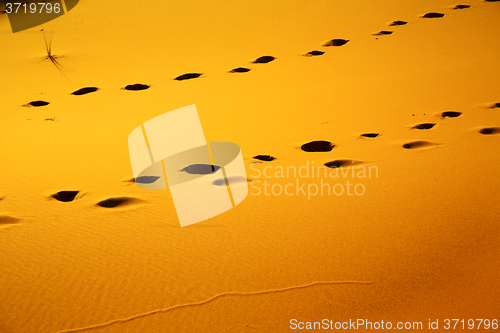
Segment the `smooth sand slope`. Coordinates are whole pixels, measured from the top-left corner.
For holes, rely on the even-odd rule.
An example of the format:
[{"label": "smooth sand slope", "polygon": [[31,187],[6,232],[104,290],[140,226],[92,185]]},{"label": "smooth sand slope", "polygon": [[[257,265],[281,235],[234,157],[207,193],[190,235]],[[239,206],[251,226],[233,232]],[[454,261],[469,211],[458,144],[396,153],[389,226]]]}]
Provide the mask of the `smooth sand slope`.
[{"label": "smooth sand slope", "polygon": [[[0,14],[1,53],[0,133],[0,333],[116,332],[287,332],[292,318],[302,322],[323,320],[418,321],[439,320],[442,331],[445,318],[500,319],[499,305],[500,139],[500,2],[476,0],[462,3],[438,0],[382,1],[309,1],[135,2],[82,0],[70,13],[43,25],[13,35],[6,14]],[[240,145],[246,162],[249,191],[247,199],[226,214],[180,229],[169,190],[146,190],[134,185],[126,138],[135,127],[159,114],[196,103],[207,141],[229,141]],[[279,171],[324,165],[340,177],[284,177]],[[353,185],[350,194],[300,192],[296,183],[310,190],[322,184],[347,191],[347,180]],[[290,194],[274,195],[287,186]],[[373,170],[371,176],[360,177],[362,171]]]}]

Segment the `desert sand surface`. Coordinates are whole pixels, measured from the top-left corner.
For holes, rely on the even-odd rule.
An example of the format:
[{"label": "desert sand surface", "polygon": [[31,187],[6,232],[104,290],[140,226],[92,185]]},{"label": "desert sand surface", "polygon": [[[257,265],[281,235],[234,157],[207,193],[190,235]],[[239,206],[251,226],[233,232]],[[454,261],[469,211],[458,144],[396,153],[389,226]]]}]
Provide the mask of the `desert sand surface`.
[{"label": "desert sand surface", "polygon": [[[127,332],[289,332],[292,318],[300,322],[366,320],[373,322],[423,322],[423,331],[428,331],[428,322],[439,320],[439,331],[445,331],[445,319],[480,319],[500,320],[500,176],[500,1],[397,0],[360,1],[157,1],[147,2],[82,0],[70,12],[50,22],[13,34],[7,13],[0,14],[1,61],[0,124],[0,333]],[[207,141],[224,141],[238,143],[244,156],[249,189],[248,197],[236,207],[214,218],[181,228],[169,190],[146,190],[134,184],[127,143],[129,133],[142,123],[161,114],[195,103]],[[293,184],[317,185],[321,184],[360,184],[363,194],[302,195]],[[347,170],[340,178],[280,177],[277,169],[329,165],[328,172]],[[291,184],[293,195],[264,193],[264,180],[277,190]],[[371,177],[358,177],[358,170],[376,170]]]}]

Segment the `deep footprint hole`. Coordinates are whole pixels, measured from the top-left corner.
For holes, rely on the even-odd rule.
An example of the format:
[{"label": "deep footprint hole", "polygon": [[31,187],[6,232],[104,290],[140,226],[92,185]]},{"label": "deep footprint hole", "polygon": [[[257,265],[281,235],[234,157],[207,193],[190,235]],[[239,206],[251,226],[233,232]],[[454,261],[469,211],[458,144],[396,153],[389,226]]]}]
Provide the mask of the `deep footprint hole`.
[{"label": "deep footprint hole", "polygon": [[151,184],[157,181],[161,177],[153,176],[139,176],[141,177],[133,178],[132,180],[133,182],[141,184]]},{"label": "deep footprint hole", "polygon": [[134,200],[133,198],[125,197],[118,197],[114,198],[111,198],[103,200],[97,203],[98,206],[106,208],[113,208],[123,206],[133,202]]},{"label": "deep footprint hole", "polygon": [[276,58],[272,56],[261,56],[253,61],[253,63],[258,63],[262,64],[264,63],[268,63],[275,60]]},{"label": "deep footprint hole", "polygon": [[445,16],[445,14],[441,13],[433,12],[429,12],[431,13],[427,13],[421,17],[425,18],[441,18]]},{"label": "deep footprint hole", "polygon": [[332,150],[335,146],[335,145],[328,141],[318,140],[320,141],[313,141],[302,145],[301,148],[303,151],[310,152],[328,152]]},{"label": "deep footprint hole", "polygon": [[327,166],[329,168],[336,168],[352,166],[358,164],[362,162],[352,160],[344,159],[338,159],[340,160],[336,160],[328,162],[323,165]]},{"label": "deep footprint hole", "polygon": [[132,85],[128,85],[124,88],[125,90],[134,91],[146,90],[147,89],[151,87],[149,85],[141,84],[134,84]]},{"label": "deep footprint hole", "polygon": [[392,22],[388,25],[391,26],[397,26],[406,25],[407,23],[406,21],[398,20]]},{"label": "deep footprint hole", "polygon": [[90,93],[95,92],[99,90],[97,87],[85,87],[71,93],[73,95],[84,95]]},{"label": "deep footprint hole", "polygon": [[220,169],[220,166],[213,165],[209,164],[194,164],[186,167],[181,170],[182,171],[191,174],[197,174],[201,175],[212,174],[216,172]]},{"label": "deep footprint hole", "polygon": [[500,132],[500,127],[492,127],[490,128],[483,128],[478,132],[484,135],[499,134]]},{"label": "deep footprint hole", "polygon": [[39,107],[48,105],[51,103],[44,101],[39,100],[37,101],[33,101],[27,104],[34,107]]},{"label": "deep footprint hole", "polygon": [[187,73],[176,77],[174,80],[180,81],[192,79],[200,77],[203,74],[201,73]]},{"label": "deep footprint hole", "polygon": [[445,117],[454,118],[458,117],[462,114],[461,112],[451,111],[444,111],[446,112],[442,112],[441,115],[442,118],[447,118]]},{"label": "deep footprint hole", "polygon": [[405,144],[404,143],[402,147],[406,149],[415,149],[427,147],[432,146],[433,144],[429,142],[425,141],[413,141],[415,142],[410,142]]},{"label": "deep footprint hole", "polygon": [[349,42],[349,40],[343,39],[333,39],[323,43],[322,45],[325,46],[342,46]]},{"label": "deep footprint hole", "polygon": [[375,138],[379,136],[379,133],[363,133],[365,134],[361,134],[361,137],[371,138]]},{"label": "deep footprint hole", "polygon": [[393,31],[386,31],[385,30],[372,34],[375,35],[389,35],[393,33]]},{"label": "deep footprint hole", "polygon": [[235,68],[229,71],[231,73],[245,73],[251,71],[249,70],[251,69],[242,67],[238,67],[236,68]]},{"label": "deep footprint hole", "polygon": [[270,155],[257,155],[252,158],[263,161],[272,161],[276,159],[276,158]]},{"label": "deep footprint hole", "polygon": [[312,50],[314,51],[311,51],[305,54],[304,56],[308,57],[317,56],[323,55],[325,52],[317,50]]},{"label": "deep footprint hole", "polygon": [[433,123],[423,123],[421,124],[415,125],[415,126],[411,128],[414,129],[427,130],[432,128],[437,124]]},{"label": "deep footprint hole", "polygon": [[74,200],[75,200],[75,198],[79,193],[79,191],[60,191],[50,196],[53,198],[59,201],[64,202],[70,202]]}]

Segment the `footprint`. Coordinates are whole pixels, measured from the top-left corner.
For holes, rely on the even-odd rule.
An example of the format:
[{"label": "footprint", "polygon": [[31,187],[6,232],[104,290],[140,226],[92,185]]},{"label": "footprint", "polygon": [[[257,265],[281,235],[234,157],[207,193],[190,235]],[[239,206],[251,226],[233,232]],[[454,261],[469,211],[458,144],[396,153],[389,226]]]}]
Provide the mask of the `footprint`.
[{"label": "footprint", "polygon": [[500,127],[492,127],[488,128],[484,128],[479,131],[479,133],[486,135],[491,135],[500,134]]},{"label": "footprint", "polygon": [[22,220],[11,216],[5,215],[1,215],[0,213],[0,227],[10,225],[19,223]]},{"label": "footprint", "polygon": [[407,23],[406,21],[398,20],[388,23],[389,26],[397,26],[406,25]]},{"label": "footprint", "polygon": [[133,184],[137,183],[140,184],[150,184],[154,183],[159,179],[162,177],[152,176],[141,176],[136,178],[128,176],[129,177],[122,178],[122,182]]},{"label": "footprint", "polygon": [[424,141],[414,141],[405,144],[404,143],[402,147],[406,149],[417,149],[429,147],[437,145],[435,144],[430,142]]},{"label": "footprint", "polygon": [[132,207],[142,203],[146,201],[139,199],[136,198],[123,196],[124,197],[114,197],[103,200],[97,203],[96,205],[100,207],[107,208],[132,208]]},{"label": "footprint", "polygon": [[375,138],[379,136],[379,133],[363,133],[365,134],[361,134],[360,137],[369,138]]},{"label": "footprint", "polygon": [[181,170],[187,173],[192,174],[200,174],[198,175],[212,174],[218,171],[220,168],[219,166],[208,164],[194,164],[186,167]]},{"label": "footprint", "polygon": [[472,7],[469,5],[457,5],[451,8],[455,10],[460,9],[466,9]]},{"label": "footprint", "polygon": [[[250,181],[246,178],[242,176],[232,176],[227,178],[230,185],[231,185],[241,184],[246,183]],[[223,178],[213,181],[213,184],[218,186],[222,186],[226,185],[226,182],[224,178]]]},{"label": "footprint", "polygon": [[48,102],[39,100],[40,101],[33,101],[27,104],[23,105],[24,106],[29,106],[38,107],[45,106],[51,103]]},{"label": "footprint", "polygon": [[302,55],[308,57],[323,55],[326,52],[316,50],[312,50],[314,51],[311,51],[305,54]]},{"label": "footprint", "polygon": [[385,30],[375,33],[371,34],[374,35],[378,35],[376,36],[383,35],[389,35],[393,33],[393,31],[386,31]]},{"label": "footprint", "polygon": [[243,73],[248,72],[251,70],[248,68],[240,67],[236,67],[238,68],[235,68],[229,71],[231,73]]},{"label": "footprint", "polygon": [[491,109],[496,108],[500,108],[500,102],[496,103],[484,103],[476,104],[475,107],[480,108],[486,108]]},{"label": "footprint", "polygon": [[331,39],[333,40],[329,40],[323,43],[322,46],[326,46],[324,47],[331,46],[340,46],[344,45],[349,42],[349,40],[343,39]]},{"label": "footprint", "polygon": [[201,73],[187,73],[176,77],[176,78],[173,79],[179,81],[185,80],[197,78],[201,76],[203,74]]},{"label": "footprint", "polygon": [[76,197],[80,192],[78,191],[60,191],[58,192],[53,194],[49,197],[55,199],[62,202],[69,202],[74,201]]},{"label": "footprint", "polygon": [[313,141],[302,145],[301,148],[303,151],[310,152],[328,152],[332,150],[335,146],[335,145],[328,141],[324,141],[320,140],[321,141]]},{"label": "footprint", "polygon": [[338,159],[340,160],[336,160],[325,163],[324,165],[328,167],[328,168],[332,168],[347,167],[352,166],[363,163],[364,162],[354,160],[346,159]]},{"label": "footprint", "polygon": [[451,111],[444,111],[446,112],[442,112],[440,115],[441,118],[445,118],[449,117],[450,118],[454,118],[458,117],[462,114],[461,112]]},{"label": "footprint", "polygon": [[272,161],[276,159],[276,158],[270,155],[257,155],[252,158],[263,161]]},{"label": "footprint", "polygon": [[425,14],[421,17],[426,18],[441,18],[445,16],[445,14],[434,12],[430,12]]},{"label": "footprint", "polygon": [[136,91],[145,90],[151,87],[149,85],[141,84],[135,84],[131,85],[128,85],[122,89],[133,91]]},{"label": "footprint", "polygon": [[135,179],[134,177],[132,181],[136,183],[145,184],[151,184],[155,182],[162,177],[152,176],[141,176],[136,178]]},{"label": "footprint", "polygon": [[436,124],[434,123],[421,123],[423,124],[419,124],[412,127],[412,129],[416,129],[425,130],[433,128]]},{"label": "footprint", "polygon": [[90,93],[95,92],[100,89],[96,88],[98,87],[85,87],[71,93],[73,95],[84,95]]},{"label": "footprint", "polygon": [[276,58],[272,56],[262,56],[252,61],[252,63],[268,63],[275,60]]}]

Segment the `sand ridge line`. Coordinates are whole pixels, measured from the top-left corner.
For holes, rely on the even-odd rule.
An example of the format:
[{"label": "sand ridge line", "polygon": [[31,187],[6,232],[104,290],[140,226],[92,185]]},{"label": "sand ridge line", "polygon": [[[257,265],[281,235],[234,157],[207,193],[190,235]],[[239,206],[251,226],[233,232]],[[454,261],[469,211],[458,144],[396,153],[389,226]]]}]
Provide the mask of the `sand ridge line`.
[{"label": "sand ridge line", "polygon": [[103,323],[90,326],[84,327],[61,331],[57,331],[56,333],[60,333],[81,332],[110,326],[114,324],[127,322],[160,313],[163,313],[182,308],[202,305],[207,304],[219,298],[227,296],[244,296],[259,295],[283,292],[293,290],[302,289],[319,285],[340,285],[355,284],[366,285],[379,283],[379,281],[353,281],[321,281],[313,282],[309,284],[268,290],[248,292],[229,292],[218,294],[205,300],[198,302],[182,304],[138,314],[127,318],[122,318],[113,320]]}]

